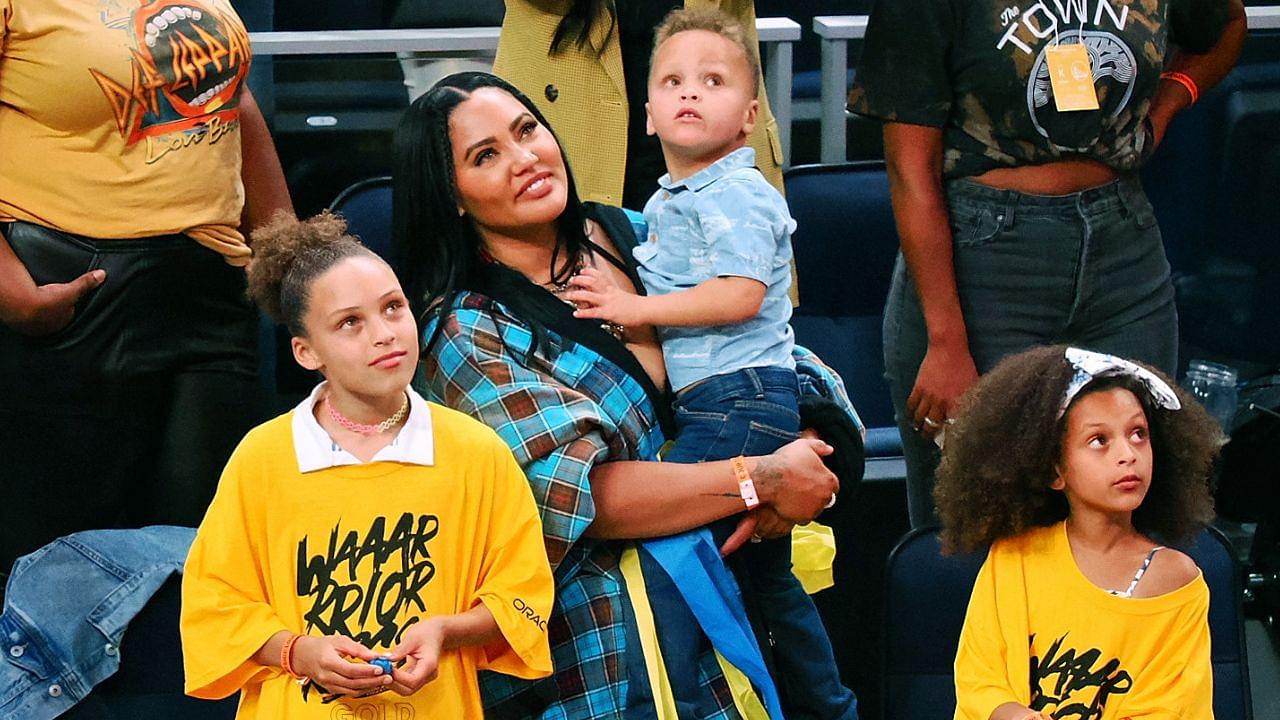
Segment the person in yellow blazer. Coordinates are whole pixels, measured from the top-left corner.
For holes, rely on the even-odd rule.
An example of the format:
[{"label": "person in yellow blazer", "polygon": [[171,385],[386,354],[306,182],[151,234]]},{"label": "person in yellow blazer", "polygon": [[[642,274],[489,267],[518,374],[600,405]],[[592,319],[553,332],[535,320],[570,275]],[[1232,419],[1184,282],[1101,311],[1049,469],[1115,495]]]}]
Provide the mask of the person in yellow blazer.
[{"label": "person in yellow blazer", "polygon": [[[627,182],[627,163],[654,162],[661,168],[661,152],[643,142],[629,113],[642,111],[645,84],[638,85],[629,96],[623,57],[637,58],[630,67],[643,66],[646,75],[654,27],[667,10],[682,6],[715,6],[742,24],[751,48],[758,49],[753,0],[687,0],[668,3],[640,0],[508,0],[493,72],[515,85],[536,103],[558,134],[567,153],[582,200],[639,209],[657,187],[655,174],[650,182]],[[757,125],[748,142],[755,150],[757,166],[770,183],[782,191],[782,153],[777,124],[771,113],[762,83]],[[577,24],[552,53],[553,40],[568,15],[568,27]],[[657,19],[646,28],[636,28],[634,19],[654,15],[654,8],[659,8]],[[642,48],[632,39],[648,36],[649,40]],[[624,199],[624,184],[630,185]]]}]

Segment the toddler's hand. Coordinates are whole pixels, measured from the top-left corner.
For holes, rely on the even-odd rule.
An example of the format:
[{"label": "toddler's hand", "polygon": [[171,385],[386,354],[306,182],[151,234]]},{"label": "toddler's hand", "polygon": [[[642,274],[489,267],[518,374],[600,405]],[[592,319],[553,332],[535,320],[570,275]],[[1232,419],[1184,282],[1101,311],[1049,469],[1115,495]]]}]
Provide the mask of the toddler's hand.
[{"label": "toddler's hand", "polygon": [[573,313],[577,318],[603,320],[629,327],[648,324],[643,315],[643,297],[626,291],[617,285],[609,275],[595,268],[585,268],[570,281],[572,289],[563,296],[579,308]]}]

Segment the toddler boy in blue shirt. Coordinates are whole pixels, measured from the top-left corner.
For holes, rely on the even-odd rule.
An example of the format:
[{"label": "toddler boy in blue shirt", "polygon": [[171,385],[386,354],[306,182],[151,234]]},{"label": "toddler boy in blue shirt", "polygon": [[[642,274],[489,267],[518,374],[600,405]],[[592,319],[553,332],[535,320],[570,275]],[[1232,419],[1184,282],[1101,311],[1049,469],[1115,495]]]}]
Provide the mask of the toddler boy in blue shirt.
[{"label": "toddler boy in blue shirt", "polygon": [[[759,63],[736,23],[716,10],[675,10],[656,31],[647,109],[649,131],[660,138],[668,171],[643,211],[650,235],[633,253],[648,296],[625,292],[599,271],[587,267],[574,281],[577,288],[566,297],[579,305],[576,315],[629,326],[650,325],[657,327],[670,384],[676,391],[675,409],[678,434],[664,461],[695,462],[768,454],[799,436],[799,389],[792,352],[790,281],[792,219],[784,198],[755,167],[754,150],[745,146],[758,112]],[[841,685],[828,638],[813,604],[791,571],[789,534],[770,541],[754,536],[731,565],[749,601],[758,601],[758,632],[770,646],[787,717],[856,719],[854,695]],[[710,526],[716,542],[725,543],[741,518],[728,518]],[[736,465],[747,509],[758,503],[744,465]],[[678,684],[681,672],[668,667],[668,675]]]}]

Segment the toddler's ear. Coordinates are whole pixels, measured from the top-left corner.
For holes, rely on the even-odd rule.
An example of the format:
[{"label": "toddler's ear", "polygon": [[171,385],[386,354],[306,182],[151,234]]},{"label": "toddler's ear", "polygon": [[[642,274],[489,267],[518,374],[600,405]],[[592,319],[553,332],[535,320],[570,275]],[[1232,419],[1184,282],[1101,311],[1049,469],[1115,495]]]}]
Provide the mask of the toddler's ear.
[{"label": "toddler's ear", "polygon": [[656,130],[654,126],[653,121],[650,102],[646,102],[644,106],[646,117],[646,134],[651,136],[656,134]]},{"label": "toddler's ear", "polygon": [[1050,489],[1060,491],[1065,490],[1065,481],[1061,473],[1061,469],[1055,466],[1055,472],[1057,473],[1054,479],[1049,485]]},{"label": "toddler's ear", "polygon": [[743,129],[744,135],[750,135],[754,130],[756,124],[759,105],[759,100],[752,100],[744,114]]}]

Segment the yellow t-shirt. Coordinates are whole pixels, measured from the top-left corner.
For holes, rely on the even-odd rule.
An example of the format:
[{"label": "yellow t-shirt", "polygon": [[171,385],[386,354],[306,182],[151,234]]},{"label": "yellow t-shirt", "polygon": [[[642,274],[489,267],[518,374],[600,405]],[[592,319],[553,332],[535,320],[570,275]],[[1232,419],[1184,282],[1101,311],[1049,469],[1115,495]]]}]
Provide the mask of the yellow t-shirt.
[{"label": "yellow t-shirt", "polygon": [[[482,717],[476,670],[487,669],[524,678],[546,677],[552,669],[545,624],[553,603],[553,585],[536,507],[526,477],[494,431],[461,413],[423,402],[429,409],[434,454],[430,466],[388,461],[336,466],[300,473],[290,412],[252,430],[233,453],[188,557],[183,582],[182,634],[187,693],[217,699],[241,690],[239,719],[331,720],[336,717],[370,717],[415,720]],[[344,634],[380,653],[392,649],[409,626],[433,615],[462,613],[482,603],[493,613],[505,641],[492,646],[464,648],[442,654],[438,678],[408,698],[389,692],[362,699],[326,697],[312,685],[301,687],[278,668],[265,667],[252,660],[257,650],[280,629],[313,635]]]},{"label": "yellow t-shirt", "polygon": [[1071,553],[1064,522],[994,543],[978,576],[969,605],[955,663],[956,720],[987,720],[996,707],[1012,701],[1062,717],[1102,720],[1208,720],[1212,718],[1212,675],[1208,621],[1209,593],[1202,576],[1174,591],[1151,598],[1114,597],[1091,583],[1078,568]]},{"label": "yellow t-shirt", "polygon": [[0,0],[0,221],[21,220],[84,236],[109,239],[185,233],[238,265],[246,263],[250,252],[237,228],[243,206],[238,93],[250,65],[250,44],[245,28],[227,0],[95,0]]}]

